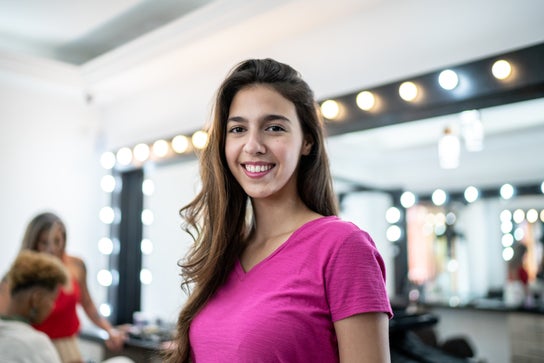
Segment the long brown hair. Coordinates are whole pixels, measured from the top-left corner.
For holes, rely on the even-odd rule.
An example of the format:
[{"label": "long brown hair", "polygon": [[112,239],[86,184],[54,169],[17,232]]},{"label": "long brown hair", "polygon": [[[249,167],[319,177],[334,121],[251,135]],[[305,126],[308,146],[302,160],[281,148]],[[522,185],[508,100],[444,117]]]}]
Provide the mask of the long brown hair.
[{"label": "long brown hair", "polygon": [[65,225],[61,219],[56,214],[49,212],[45,212],[34,216],[27,226],[25,232],[22,242],[21,247],[21,251],[26,249],[36,251],[38,250],[38,243],[40,235],[45,231],[49,231],[53,226],[58,225],[61,229],[65,244],[66,242],[66,229]]},{"label": "long brown hair", "polygon": [[193,201],[179,211],[185,222],[184,229],[192,236],[195,242],[184,261],[180,263],[183,280],[182,286],[187,292],[192,285],[192,291],[187,302],[179,316],[177,328],[177,346],[168,358],[168,362],[188,362],[190,353],[189,327],[193,318],[225,280],[243,250],[252,225],[249,221],[248,197],[229,170],[225,154],[226,124],[231,103],[237,92],[246,87],[255,84],[266,84],[294,104],[303,132],[313,143],[310,154],[301,157],[297,179],[297,187],[299,195],[308,208],[324,216],[337,215],[337,204],[333,191],[328,159],[325,151],[323,122],[314,98],[313,92],[297,71],[288,65],[269,59],[250,59],[242,62],[235,66],[217,91],[212,124],[209,130],[209,143],[200,156],[200,173],[202,188]]}]

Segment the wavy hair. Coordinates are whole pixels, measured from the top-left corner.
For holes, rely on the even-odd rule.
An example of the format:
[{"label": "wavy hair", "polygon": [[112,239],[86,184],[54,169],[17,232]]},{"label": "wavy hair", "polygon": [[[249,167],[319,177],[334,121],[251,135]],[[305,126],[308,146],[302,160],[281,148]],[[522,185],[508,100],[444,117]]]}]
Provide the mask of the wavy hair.
[{"label": "wavy hair", "polygon": [[246,245],[247,238],[252,231],[252,214],[248,197],[229,170],[225,154],[226,125],[232,100],[239,90],[252,85],[261,84],[270,87],[293,103],[304,135],[314,142],[309,155],[302,156],[299,165],[297,179],[298,194],[307,207],[313,211],[326,216],[337,214],[337,205],[332,186],[328,158],[325,150],[323,121],[316,103],[313,92],[297,71],[288,65],[271,59],[252,59],[241,62],[233,68],[217,91],[209,134],[208,144],[200,156],[200,173],[202,188],[193,201],[180,210],[180,214],[185,221],[184,228],[194,239],[194,243],[184,261],[180,262],[183,289],[190,294],[187,302],[180,313],[177,325],[177,345],[167,358],[168,362],[190,362],[189,326],[195,316],[226,279]]}]

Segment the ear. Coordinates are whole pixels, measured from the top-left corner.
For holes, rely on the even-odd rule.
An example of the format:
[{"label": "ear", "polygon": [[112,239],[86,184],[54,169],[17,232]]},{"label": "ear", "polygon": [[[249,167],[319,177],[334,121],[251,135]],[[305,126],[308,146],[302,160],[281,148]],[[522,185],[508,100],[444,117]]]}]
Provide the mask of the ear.
[{"label": "ear", "polygon": [[302,155],[309,155],[313,146],[313,141],[310,136],[305,136],[302,147],[301,152]]}]

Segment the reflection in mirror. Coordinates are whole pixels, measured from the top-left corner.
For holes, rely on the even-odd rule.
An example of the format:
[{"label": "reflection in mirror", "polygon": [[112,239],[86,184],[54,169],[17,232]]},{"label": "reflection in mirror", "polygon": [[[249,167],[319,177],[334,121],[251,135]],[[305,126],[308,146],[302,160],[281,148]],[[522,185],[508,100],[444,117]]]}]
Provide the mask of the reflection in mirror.
[{"label": "reflection in mirror", "polygon": [[[407,211],[407,238],[399,243],[407,243],[409,268],[404,274],[395,273],[395,277],[407,279],[404,283],[395,282],[396,287],[406,285],[395,293],[408,294],[411,284],[415,285],[413,299],[451,304],[502,302],[502,295],[507,277],[508,246],[501,228],[500,214],[505,208],[513,212],[520,207],[526,216],[530,209],[540,212],[544,207],[540,185],[544,180],[544,164],[540,156],[544,154],[544,99],[526,101],[482,109],[478,112],[483,130],[483,148],[477,151],[467,149],[460,132],[463,119],[461,110],[455,114],[329,137],[328,144],[332,171],[338,185],[345,193],[363,188],[393,192],[404,191],[413,192],[417,199],[440,188],[448,195],[455,194],[461,196],[459,203],[451,200],[440,206],[421,201]],[[440,168],[438,148],[439,140],[446,126],[451,126],[462,140],[459,164],[455,169]],[[527,243],[529,247],[525,262],[529,275],[529,284],[536,289],[536,267],[542,248],[541,243],[515,239],[515,229],[511,234],[513,243]],[[534,185],[532,195],[518,196],[506,201],[499,197],[498,189],[504,182],[515,186]],[[542,222],[530,222],[525,218],[526,235],[541,236]],[[466,192],[471,204],[464,199],[464,191],[469,187],[473,194]],[[494,196],[489,195],[489,190],[494,190]],[[497,297],[489,301],[485,297]],[[538,241],[539,237],[534,237],[532,241]]]},{"label": "reflection in mirror", "polygon": [[453,306],[470,303],[485,305],[509,302],[510,297],[500,295],[512,280],[508,270],[508,263],[516,257],[514,253],[516,245],[524,245],[528,251],[521,261],[523,269],[527,272],[528,294],[512,305],[535,304],[534,297],[539,298],[541,293],[537,278],[537,274],[543,254],[544,195],[527,195],[507,200],[496,198],[481,199],[470,204],[454,202],[444,206],[436,206],[431,203],[419,203],[407,211],[407,235],[409,267],[408,278],[413,285],[419,287],[415,297],[420,301],[445,303]]},{"label": "reflection in mirror", "polygon": [[159,319],[163,322],[174,323],[177,319],[180,308],[184,304],[186,297],[179,289],[181,283],[180,270],[177,264],[184,256],[192,242],[190,236],[181,229],[182,221],[178,211],[193,199],[199,188],[198,164],[196,160],[175,163],[157,164],[145,169],[145,180],[150,190],[144,191],[144,210],[149,210],[154,218],[143,229],[142,254],[142,265],[143,271],[148,271],[141,276],[142,281],[141,298],[141,310],[148,319]]}]

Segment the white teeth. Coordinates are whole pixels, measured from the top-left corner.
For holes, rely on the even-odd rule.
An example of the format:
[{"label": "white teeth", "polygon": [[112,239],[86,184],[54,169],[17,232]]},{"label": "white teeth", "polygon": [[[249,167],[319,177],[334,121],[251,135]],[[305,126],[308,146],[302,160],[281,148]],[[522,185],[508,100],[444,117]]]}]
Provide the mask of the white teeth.
[{"label": "white teeth", "polygon": [[245,165],[246,170],[253,173],[263,172],[268,170],[272,167],[269,165]]}]

